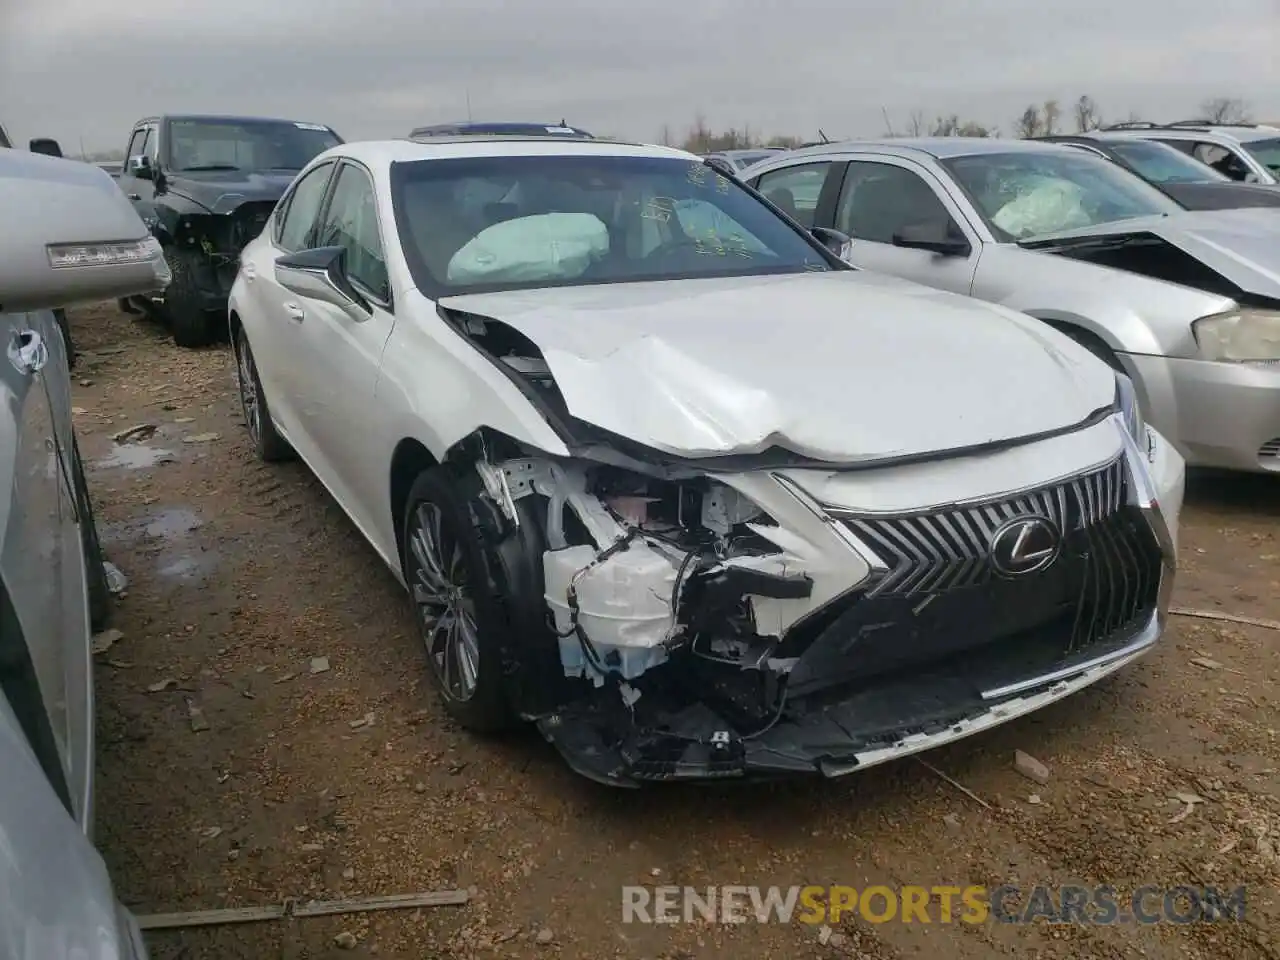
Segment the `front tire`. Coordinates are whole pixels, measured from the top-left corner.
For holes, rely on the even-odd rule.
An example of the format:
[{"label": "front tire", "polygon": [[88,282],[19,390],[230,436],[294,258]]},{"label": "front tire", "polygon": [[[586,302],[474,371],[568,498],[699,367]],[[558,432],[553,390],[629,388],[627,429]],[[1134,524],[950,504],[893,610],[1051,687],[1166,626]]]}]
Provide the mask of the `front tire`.
[{"label": "front tire", "polygon": [[403,567],[430,670],[445,710],[464,727],[478,732],[494,732],[510,727],[514,721],[503,684],[502,667],[506,620],[500,598],[494,593],[492,570],[497,558],[489,557],[469,504],[480,493],[478,476],[473,489],[444,467],[435,467],[420,474],[410,490],[403,522]]},{"label": "front tire", "polygon": [[250,345],[244,329],[241,325],[236,332],[234,344],[237,374],[242,411],[251,442],[259,459],[269,463],[292,459],[294,452],[291,446],[277,431],[272,420]]},{"label": "front tire", "polygon": [[195,277],[196,270],[191,258],[186,254],[171,250],[166,257],[173,277],[164,294],[163,313],[177,346],[188,348],[200,348],[208,345],[214,340],[213,329],[213,314],[206,310]]}]

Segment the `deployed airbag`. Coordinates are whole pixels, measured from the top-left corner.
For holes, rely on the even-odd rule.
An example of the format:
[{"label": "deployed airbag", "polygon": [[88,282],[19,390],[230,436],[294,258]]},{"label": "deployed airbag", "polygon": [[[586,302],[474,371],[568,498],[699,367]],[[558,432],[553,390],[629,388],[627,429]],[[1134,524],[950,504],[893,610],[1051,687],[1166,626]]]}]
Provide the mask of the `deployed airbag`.
[{"label": "deployed airbag", "polygon": [[606,225],[595,215],[584,213],[550,213],[513,219],[492,225],[479,233],[455,254],[447,268],[447,282],[461,284],[568,280],[578,277],[594,262],[609,252],[609,237]]},{"label": "deployed airbag", "polygon": [[1030,183],[1011,201],[1003,206],[992,218],[996,226],[1015,237],[1022,238],[1038,236],[1090,225],[1093,220],[1082,204],[1083,193],[1080,187],[1057,179],[1044,178]]}]

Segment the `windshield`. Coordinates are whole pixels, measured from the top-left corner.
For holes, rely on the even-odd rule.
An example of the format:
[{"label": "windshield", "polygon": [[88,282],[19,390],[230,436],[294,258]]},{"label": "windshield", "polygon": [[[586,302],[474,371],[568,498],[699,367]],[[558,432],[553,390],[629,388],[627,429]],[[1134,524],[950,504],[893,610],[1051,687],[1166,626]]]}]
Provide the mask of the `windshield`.
[{"label": "windshield", "polygon": [[1231,179],[1211,167],[1166,144],[1149,141],[1132,140],[1123,142],[1109,142],[1108,146],[1143,177],[1157,183],[1225,182]]},{"label": "windshield", "polygon": [[761,203],[739,183],[697,160],[599,155],[561,156],[532,155],[416,161],[392,166],[392,200],[400,238],[417,285],[430,296],[503,289],[822,271],[836,269],[820,247]]},{"label": "windshield", "polygon": [[1069,153],[1021,151],[998,154],[981,154],[958,157],[941,161],[967,193],[998,239],[1015,242],[1065,231],[1140,217],[1181,212],[1182,208],[1173,200],[1132,173],[1108,160],[1073,151]]},{"label": "windshield", "polygon": [[342,142],[332,130],[317,124],[282,121],[248,120],[190,120],[177,119],[169,121],[166,165],[174,172],[208,170],[300,170],[318,154]]},{"label": "windshield", "polygon": [[1244,148],[1260,163],[1266,167],[1274,174],[1280,176],[1280,137],[1267,139],[1251,141],[1243,144]]}]

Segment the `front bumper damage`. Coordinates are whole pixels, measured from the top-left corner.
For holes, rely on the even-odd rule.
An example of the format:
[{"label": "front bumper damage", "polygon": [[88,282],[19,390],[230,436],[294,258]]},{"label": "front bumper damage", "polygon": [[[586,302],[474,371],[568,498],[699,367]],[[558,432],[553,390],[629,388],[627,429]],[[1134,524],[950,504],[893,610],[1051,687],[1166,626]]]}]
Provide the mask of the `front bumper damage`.
[{"label": "front bumper damage", "polygon": [[[223,311],[238,271],[240,253],[249,242],[262,232],[275,206],[274,201],[249,201],[224,212],[176,213],[170,212],[155,219],[151,228],[163,246],[176,286],[182,287],[182,294],[206,312]],[[155,303],[164,304],[164,294],[152,298]]]},{"label": "front bumper damage", "polygon": [[[1175,567],[1176,523],[1182,496],[1181,458],[1156,433],[1141,450],[1118,417],[1096,425],[1108,452],[1087,469],[1008,493],[874,513],[819,500],[823,484],[783,470],[716,476],[693,497],[594,483],[573,467],[534,459],[479,466],[488,495],[513,522],[546,516],[543,578],[549,623],[542,639],[521,642],[555,646],[560,674],[537,708],[523,711],[578,773],[615,786],[637,786],[647,781],[754,779],[799,775],[839,776],[978,733],[1054,702],[1122,668],[1150,650],[1163,631]],[[1059,535],[1051,562],[1017,576],[997,572],[991,556],[1001,530],[1027,516],[1042,518]]]}]

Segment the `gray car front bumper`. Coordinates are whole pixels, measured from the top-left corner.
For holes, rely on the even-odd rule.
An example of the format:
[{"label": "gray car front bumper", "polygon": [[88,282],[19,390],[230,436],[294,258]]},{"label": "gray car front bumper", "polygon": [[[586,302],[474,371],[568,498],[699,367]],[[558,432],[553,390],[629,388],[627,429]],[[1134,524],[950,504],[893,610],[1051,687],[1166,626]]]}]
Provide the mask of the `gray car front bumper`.
[{"label": "gray car front bumper", "polygon": [[1148,420],[1179,446],[1190,465],[1246,471],[1280,473],[1280,363],[1231,363],[1130,354],[1121,358],[1131,367],[1146,396]]}]

